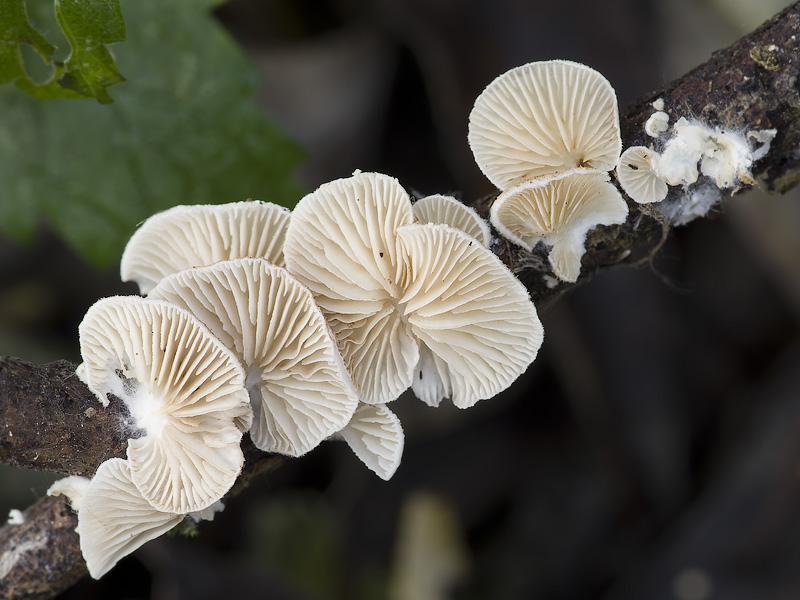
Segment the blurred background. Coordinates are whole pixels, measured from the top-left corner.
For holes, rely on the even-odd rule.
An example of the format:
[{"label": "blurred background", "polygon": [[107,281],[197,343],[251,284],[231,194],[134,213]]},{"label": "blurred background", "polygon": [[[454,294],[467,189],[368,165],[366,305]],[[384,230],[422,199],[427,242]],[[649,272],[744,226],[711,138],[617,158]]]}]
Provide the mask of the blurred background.
[{"label": "blurred background", "polygon": [[[293,600],[317,599],[754,600],[800,598],[800,339],[800,200],[796,191],[779,198],[752,191],[732,199],[720,213],[676,231],[651,265],[608,271],[540,310],[546,338],[536,363],[505,394],[462,412],[445,403],[437,411],[406,395],[392,405],[407,432],[404,459],[393,480],[384,483],[362,465],[345,444],[331,442],[260,477],[194,538],[164,537],[141,548],[100,581],[84,580],[61,598],[219,599],[234,596]],[[257,103],[304,152],[289,183],[276,192],[289,204],[320,184],[360,169],[390,173],[414,194],[455,193],[467,201],[494,191],[474,164],[466,142],[466,120],[475,97],[497,74],[528,61],[561,58],[582,62],[602,72],[617,90],[621,107],[696,66],[782,9],[787,0],[608,0],[604,2],[491,0],[232,0],[215,8],[216,27],[241,46],[258,73]],[[27,241],[0,238],[0,353],[43,363],[63,357],[79,363],[76,328],[86,310],[98,297],[136,292],[119,282],[117,253],[97,269],[66,245],[57,225],[45,219],[37,222]],[[0,467],[0,515],[27,506],[43,495],[53,476]],[[146,189],[145,216],[162,203],[195,203],[213,184],[193,176],[169,189]],[[125,69],[125,43],[114,48],[127,82],[109,89],[121,107],[138,79]],[[215,200],[272,199],[273,190],[256,184]],[[0,182],[0,205],[11,203],[15,192]],[[168,103],[150,108],[180,121],[181,117]],[[128,20],[128,38],[136,36],[136,23]],[[120,2],[126,18],[134,0]],[[193,127],[226,127],[211,120]]]}]

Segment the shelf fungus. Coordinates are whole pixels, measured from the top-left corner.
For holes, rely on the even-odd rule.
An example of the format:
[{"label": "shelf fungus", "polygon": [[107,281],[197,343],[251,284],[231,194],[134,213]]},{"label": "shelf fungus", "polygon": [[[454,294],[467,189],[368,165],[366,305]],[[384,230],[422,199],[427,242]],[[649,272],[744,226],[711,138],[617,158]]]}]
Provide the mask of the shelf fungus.
[{"label": "shelf fungus", "polygon": [[254,415],[250,436],[258,449],[293,456],[305,454],[349,422],[357,405],[357,399],[335,342],[310,292],[285,270],[262,259],[239,259],[177,273],[162,280],[150,293],[150,298],[158,298],[186,309],[198,318],[241,360],[247,373],[246,380]]},{"label": "shelf fungus", "polygon": [[475,210],[450,196],[440,195],[431,195],[418,200],[411,206],[416,222],[421,223],[445,224],[462,231],[479,241],[482,245],[489,247],[491,239],[490,230],[487,222],[477,214]]},{"label": "shelf fungus", "polygon": [[145,432],[144,436],[129,440],[127,452],[133,484],[155,510],[178,514],[201,511],[219,500],[232,486],[241,470],[244,458],[239,445],[243,431],[251,426],[252,414],[245,385],[245,373],[235,355],[218,341],[206,327],[185,310],[165,302],[135,297],[113,297],[100,300],[90,308],[79,327],[82,361],[77,373],[104,405],[108,404],[107,394],[113,394],[125,402],[138,428]]},{"label": "shelf fungus", "polygon": [[586,234],[597,225],[609,225],[623,223],[628,213],[628,208],[618,191],[611,183],[608,173],[591,169],[575,169],[558,175],[532,179],[503,193],[496,199],[491,208],[491,220],[500,233],[516,244],[530,250],[541,240],[551,248],[549,259],[554,272],[559,279],[569,282],[575,282],[579,276]]},{"label": "shelf fungus", "polygon": [[570,61],[554,60],[527,64],[508,71],[491,82],[477,99],[469,117],[469,142],[479,168],[502,191],[489,212],[491,223],[504,237],[530,250],[539,239],[552,246],[550,261],[556,276],[563,281],[574,282],[578,279],[587,232],[597,226],[623,223],[627,216],[627,205],[605,175],[617,165],[621,150],[621,142],[616,94],[607,80],[591,68]]},{"label": "shelf fungus", "polygon": [[404,443],[404,435],[399,419],[386,405],[372,405],[360,403],[351,420],[339,434],[350,447],[359,459],[371,470],[384,480],[389,480],[398,468],[401,460]]},{"label": "shelf fungus", "polygon": [[535,177],[549,176],[581,166],[608,172],[615,167],[621,151],[621,143],[617,99],[614,89],[602,75],[585,65],[563,60],[528,63],[510,70],[493,80],[478,97],[470,114],[468,140],[479,168],[499,189],[504,190]]},{"label": "shelf fungus", "polygon": [[[158,510],[146,500],[134,482],[129,461],[113,457],[102,464],[93,478],[86,483],[79,506],[69,497],[78,514],[77,532],[80,538],[80,547],[91,577],[98,579],[115,566],[118,561],[151,540],[171,530],[188,516],[194,520],[211,520],[220,503],[216,503],[197,513],[179,514]],[[53,493],[65,493],[61,488]]]},{"label": "shelf fungus", "polygon": [[542,340],[542,327],[526,289],[491,252],[469,235],[444,224],[415,224],[409,196],[395,179],[381,174],[356,172],[352,177],[330,182],[302,199],[293,212],[284,248],[288,270],[310,289],[329,322],[362,403],[382,404],[395,399],[419,377],[423,382],[413,390],[432,406],[449,396],[457,407],[466,408],[505,389],[524,371],[536,355]]},{"label": "shelf fungus", "polygon": [[284,266],[282,250],[286,228],[291,214],[288,209],[271,203],[258,201],[245,201],[219,205],[180,205],[150,217],[131,237],[122,256],[120,269],[122,281],[136,281],[142,294],[146,294],[165,276],[195,267],[208,265],[224,260],[249,257],[265,259],[279,266]]},{"label": "shelf fungus", "polygon": [[647,204],[662,201],[667,197],[668,186],[657,170],[659,157],[657,152],[642,146],[634,146],[625,150],[621,156],[616,171],[620,184],[628,196],[638,203]]},{"label": "shelf fungus", "polygon": [[108,572],[120,559],[137,549],[147,542],[165,533],[180,523],[185,515],[161,511],[153,507],[143,496],[133,481],[130,466],[127,460],[115,458],[103,463],[85,490],[79,510],[77,531],[80,537],[80,547],[91,576],[96,579]]}]

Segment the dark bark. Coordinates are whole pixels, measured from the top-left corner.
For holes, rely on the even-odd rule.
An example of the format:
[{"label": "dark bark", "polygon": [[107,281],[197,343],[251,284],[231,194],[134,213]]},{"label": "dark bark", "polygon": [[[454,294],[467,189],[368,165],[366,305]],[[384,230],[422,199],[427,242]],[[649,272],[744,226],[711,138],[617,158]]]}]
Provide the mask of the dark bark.
[{"label": "dark bark", "polygon": [[24,511],[24,522],[20,524],[8,524],[0,529],[0,590],[2,598],[11,599],[23,598],[31,600],[51,598],[74,584],[86,574],[86,566],[80,551],[78,534],[76,533],[77,517],[63,496],[43,498]]},{"label": "dark bark", "polygon": [[106,410],[75,374],[75,366],[66,361],[59,361],[46,365],[33,365],[16,358],[4,357],[0,359],[0,411],[3,417],[0,427],[0,462],[13,466],[52,471],[69,475],[92,475],[99,464],[112,457],[124,457],[127,441],[135,432],[124,404],[115,398]]},{"label": "dark bark", "polygon": [[[710,125],[746,131],[776,128],[778,132],[768,154],[752,169],[764,190],[784,193],[800,180],[800,93],[797,80],[800,73],[800,3],[796,3],[729,48],[715,53],[709,61],[658,91],[647,94],[622,113],[621,124],[624,147],[655,143],[645,135],[643,125],[653,111],[652,102],[661,97],[672,124],[681,116],[696,117]],[[16,466],[90,476],[103,461],[114,456],[124,456],[127,439],[133,434],[125,407],[117,400],[105,409],[74,374],[74,366],[62,361],[39,367],[11,357],[0,359],[0,462]],[[7,525],[0,529],[0,587],[8,598],[49,598],[68,587],[86,573],[74,531],[75,518],[62,498],[44,498],[27,510],[23,525]],[[602,268],[645,261],[661,246],[670,226],[653,208],[629,202],[630,214],[624,225],[595,229],[587,239],[581,281]],[[550,300],[572,285],[553,282],[545,250],[537,247],[531,254],[503,241],[494,249],[525,285],[536,302]],[[245,437],[246,468],[234,491],[242,489],[253,475],[280,463],[280,458],[258,452]],[[474,206],[486,216],[492,197],[475,201]]]}]

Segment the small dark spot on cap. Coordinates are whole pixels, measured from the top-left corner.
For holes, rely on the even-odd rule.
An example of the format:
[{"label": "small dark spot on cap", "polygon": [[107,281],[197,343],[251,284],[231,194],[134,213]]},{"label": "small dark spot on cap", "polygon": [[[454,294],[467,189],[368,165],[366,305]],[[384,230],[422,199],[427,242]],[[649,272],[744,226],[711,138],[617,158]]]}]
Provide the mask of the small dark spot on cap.
[{"label": "small dark spot on cap", "polygon": [[423,373],[421,370],[419,373],[419,379],[422,380],[423,378]]},{"label": "small dark spot on cap", "polygon": [[382,259],[384,255],[384,253],[383,252],[379,252],[379,255]]},{"label": "small dark spot on cap", "polygon": [[628,166],[631,170],[638,171],[638,167],[632,164],[628,164]]}]

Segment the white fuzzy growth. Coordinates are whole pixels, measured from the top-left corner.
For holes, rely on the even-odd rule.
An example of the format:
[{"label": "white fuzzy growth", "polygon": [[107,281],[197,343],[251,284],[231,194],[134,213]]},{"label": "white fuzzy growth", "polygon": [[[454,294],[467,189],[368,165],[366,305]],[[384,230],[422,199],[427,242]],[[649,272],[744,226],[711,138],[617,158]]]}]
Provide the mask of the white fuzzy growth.
[{"label": "white fuzzy growth", "polygon": [[659,98],[652,103],[653,108],[657,111],[663,111],[665,107],[665,104],[663,98]]},{"label": "white fuzzy growth", "polygon": [[9,511],[8,524],[11,525],[20,525],[25,523],[25,517],[21,510],[16,509],[12,509]]},{"label": "white fuzzy growth", "polygon": [[690,185],[696,181],[699,175],[698,164],[701,158],[714,152],[715,147],[710,138],[711,130],[698,123],[691,123],[682,117],[673,127],[674,136],[667,143],[657,166],[657,171],[669,185]]},{"label": "white fuzzy growth", "polygon": [[559,279],[555,277],[548,275],[543,275],[543,279],[548,289],[553,289],[557,287],[561,283]]},{"label": "white fuzzy growth", "polygon": [[[769,151],[771,141],[777,133],[775,129],[748,132],[745,136],[739,132],[708,127],[696,120],[690,121],[682,117],[673,125],[672,136],[666,143],[662,154],[654,159],[654,172],[670,186],[682,186],[687,189],[680,198],[665,202],[657,209],[675,225],[682,225],[706,214],[721,198],[720,190],[755,184],[750,170],[754,162],[764,157]],[[751,149],[751,140],[757,147]],[[701,175],[709,179],[700,179]]]},{"label": "white fuzzy growth", "polygon": [[[680,185],[687,186],[696,182],[700,174],[711,178],[719,189],[733,188],[741,184],[750,185],[755,184],[750,169],[754,161],[765,156],[769,148],[769,143],[774,135],[774,129],[761,132],[750,132],[745,136],[738,132],[710,128],[697,121],[689,121],[683,117],[673,126],[673,137],[668,140],[657,166],[658,174],[670,185]],[[762,145],[755,151],[750,149],[749,138]]]},{"label": "white fuzzy growth", "polygon": [[656,205],[658,211],[669,219],[671,225],[684,225],[697,218],[706,216],[713,207],[722,197],[721,190],[711,183],[707,183],[692,187],[677,198],[666,201]]},{"label": "white fuzzy growth", "polygon": [[134,399],[128,405],[131,414],[134,418],[137,427],[146,431],[147,435],[158,436],[163,430],[169,421],[169,416],[165,408],[165,404],[162,398],[149,392],[144,385],[137,385],[133,394],[129,391],[127,397]]},{"label": "white fuzzy growth", "polygon": [[669,117],[665,112],[657,111],[650,116],[645,124],[645,132],[650,136],[654,138],[658,138],[668,130],[669,126]]},{"label": "white fuzzy growth", "polygon": [[740,181],[744,183],[754,183],[750,171],[752,163],[752,154],[745,137],[737,133],[727,132],[716,132],[710,135],[710,140],[715,145],[711,154],[704,156],[701,161],[701,172],[715,181],[717,186],[722,189],[734,187]]},{"label": "white fuzzy growth", "polygon": [[673,222],[676,225],[684,225],[697,218],[706,216],[717,202],[721,199],[721,195],[718,189],[711,186],[702,186],[691,191],[681,198],[681,211]]}]

